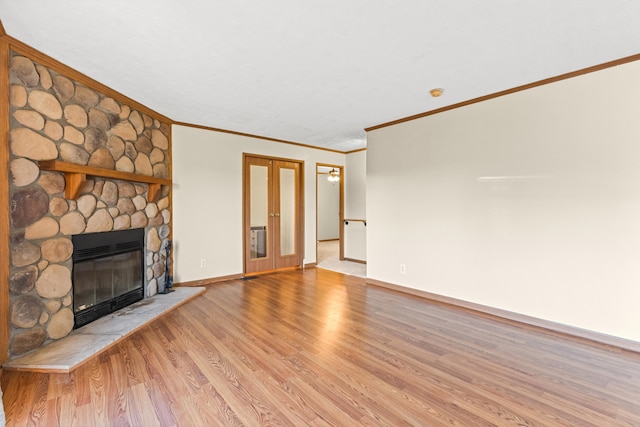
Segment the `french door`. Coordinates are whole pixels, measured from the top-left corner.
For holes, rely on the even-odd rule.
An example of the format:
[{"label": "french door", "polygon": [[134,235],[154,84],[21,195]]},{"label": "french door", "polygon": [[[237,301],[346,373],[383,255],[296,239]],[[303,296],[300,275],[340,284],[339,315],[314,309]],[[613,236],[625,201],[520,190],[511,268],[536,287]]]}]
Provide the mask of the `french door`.
[{"label": "french door", "polygon": [[244,154],[244,242],[245,274],[276,270],[301,265],[303,260],[302,251],[303,246],[302,221],[302,186],[301,161],[263,157]]}]

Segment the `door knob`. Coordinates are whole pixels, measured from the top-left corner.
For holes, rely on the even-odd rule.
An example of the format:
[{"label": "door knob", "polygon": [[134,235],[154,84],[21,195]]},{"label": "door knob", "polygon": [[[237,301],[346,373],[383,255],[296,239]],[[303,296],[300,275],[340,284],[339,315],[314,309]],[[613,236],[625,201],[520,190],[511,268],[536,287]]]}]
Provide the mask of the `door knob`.
[{"label": "door knob", "polygon": [[274,214],[276,217],[280,217],[280,213],[276,213]]}]

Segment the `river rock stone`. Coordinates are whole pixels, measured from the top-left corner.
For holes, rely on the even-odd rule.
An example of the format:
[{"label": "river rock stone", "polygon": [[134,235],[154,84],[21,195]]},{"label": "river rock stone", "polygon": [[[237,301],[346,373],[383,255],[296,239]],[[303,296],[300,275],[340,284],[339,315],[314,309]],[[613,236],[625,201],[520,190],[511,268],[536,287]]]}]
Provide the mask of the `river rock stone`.
[{"label": "river rock stone", "polygon": [[119,123],[111,129],[112,134],[114,134],[120,137],[126,141],[136,141],[137,137],[137,132],[129,121],[124,121]]},{"label": "river rock stone", "polygon": [[60,75],[56,75],[53,79],[54,85],[54,90],[58,96],[61,102],[65,103],[69,101],[73,96],[75,91],[75,87],[72,81],[66,77]]},{"label": "river rock stone", "polygon": [[49,313],[45,311],[43,311],[39,319],[39,324],[42,325],[46,324],[48,321],[50,317]]},{"label": "river rock stone", "polygon": [[85,135],[79,130],[72,126],[69,125],[64,127],[64,139],[67,141],[76,145],[80,145],[84,144],[85,139]]},{"label": "river rock stone", "polygon": [[94,212],[96,208],[97,201],[95,197],[91,194],[86,194],[81,196],[77,200],[77,209],[86,217],[84,218],[89,218]]},{"label": "river rock stone", "polygon": [[122,105],[120,106],[121,110],[119,116],[122,119],[127,119],[130,114],[131,110],[132,109],[128,106],[126,105]]},{"label": "river rock stone", "polygon": [[57,299],[53,300],[48,300],[45,304],[46,309],[51,313],[54,313],[58,311],[62,305],[61,301]]},{"label": "river rock stone", "polygon": [[148,219],[148,226],[152,226],[155,227],[160,225],[163,224],[163,218],[159,215]]},{"label": "river rock stone", "polygon": [[112,155],[109,150],[105,147],[100,147],[93,152],[90,157],[88,164],[90,166],[111,170],[115,168],[115,162]]},{"label": "river rock stone", "polygon": [[147,291],[146,289],[147,295],[148,297],[156,295],[158,291],[158,287],[157,280],[154,278],[149,281],[147,285]]},{"label": "river rock stone", "polygon": [[164,178],[167,178],[169,174],[166,165],[162,163],[160,163],[153,166],[153,176]]},{"label": "river rock stone", "polygon": [[24,86],[18,85],[12,85],[10,91],[10,102],[12,106],[17,108],[21,108],[25,106],[27,102],[27,92]]},{"label": "river rock stone", "polygon": [[114,159],[120,159],[124,155],[125,149],[125,144],[123,140],[119,137],[115,135],[110,135],[106,144],[106,148],[110,151]]},{"label": "river rock stone", "polygon": [[149,202],[145,208],[145,212],[148,217],[149,218],[153,218],[158,215],[158,208],[156,204],[152,202]]},{"label": "river rock stone", "polygon": [[169,147],[168,140],[167,136],[159,130],[155,128],[152,132],[152,142],[154,146],[160,149],[166,150]]},{"label": "river rock stone", "polygon": [[47,238],[54,236],[58,233],[59,229],[58,222],[54,219],[46,216],[32,224],[28,226],[25,230],[25,238],[31,240]]},{"label": "river rock stone", "polygon": [[129,116],[129,120],[132,125],[137,133],[137,134],[141,134],[143,132],[145,125],[144,127],[144,122],[141,116],[137,111],[133,110]]},{"label": "river rock stone", "polygon": [[119,114],[121,110],[119,105],[118,104],[113,98],[106,97],[102,99],[102,100],[99,104],[99,108],[100,108],[110,113]]},{"label": "river rock stone", "polygon": [[79,146],[69,143],[60,143],[60,156],[63,161],[76,164],[85,165],[88,163],[90,156],[88,152],[81,146]]},{"label": "river rock stone", "polygon": [[150,154],[154,148],[152,144],[150,139],[145,136],[141,136],[136,140],[135,145],[136,150],[140,153]]},{"label": "river rock stone", "polygon": [[10,166],[11,173],[14,185],[20,187],[26,186],[34,182],[38,178],[40,171],[38,165],[28,159],[18,158],[11,161]]},{"label": "river rock stone", "polygon": [[161,209],[166,209],[169,205],[169,198],[167,197],[162,197],[157,203],[158,209],[163,210]]},{"label": "river rock stone", "polygon": [[30,225],[44,216],[48,210],[49,199],[46,193],[40,189],[34,188],[27,188],[14,193],[11,199],[10,211],[13,227],[20,228]]},{"label": "river rock stone", "polygon": [[11,313],[11,322],[16,327],[25,329],[34,327],[37,324],[42,312],[44,311],[44,304],[38,299],[29,295],[17,297],[13,302]]},{"label": "river rock stone", "polygon": [[122,214],[130,214],[135,213],[136,209],[133,203],[130,198],[126,197],[119,199],[117,205],[118,210]]},{"label": "river rock stone", "polygon": [[11,344],[11,353],[17,355],[22,354],[36,348],[40,347],[46,338],[46,332],[40,328],[33,328],[26,331],[17,332],[13,338]]},{"label": "river rock stone", "polygon": [[49,212],[54,216],[58,217],[64,214],[68,211],[69,207],[67,202],[64,198],[60,197],[56,197],[51,200],[49,204]]},{"label": "river rock stone", "polygon": [[129,142],[125,142],[125,155],[129,158],[133,160],[137,157],[138,153],[133,143]]},{"label": "river rock stone", "polygon": [[160,277],[164,274],[165,270],[165,266],[163,261],[160,261],[153,264],[152,268],[154,275],[156,278]]},{"label": "river rock stone", "polygon": [[48,336],[52,339],[58,339],[62,338],[66,336],[70,333],[73,328],[74,322],[74,318],[72,310],[69,308],[63,308],[56,313],[52,315],[50,320],[46,328]]},{"label": "river rock stone", "polygon": [[68,235],[80,234],[85,230],[86,224],[84,216],[80,212],[74,211],[76,212],[70,212],[63,216],[60,220],[60,230],[63,234]]},{"label": "river rock stone", "polygon": [[36,280],[36,292],[43,298],[52,299],[57,298],[61,298],[68,294],[72,287],[71,276],[71,272],[67,267],[56,264],[51,264],[42,272],[40,277]]},{"label": "river rock stone", "polygon": [[30,265],[36,262],[40,259],[40,248],[32,243],[24,241],[11,247],[11,262],[14,267],[22,267]]},{"label": "river rock stone", "polygon": [[157,148],[153,148],[153,149],[150,154],[150,160],[153,165],[160,163],[161,163],[165,160],[165,156],[163,151]]},{"label": "river rock stone", "polygon": [[84,131],[85,139],[85,147],[87,151],[91,153],[100,147],[105,147],[108,140],[106,133],[100,129],[93,127],[89,127]]},{"label": "river rock stone", "polygon": [[116,207],[110,207],[109,206],[108,211],[112,218],[114,218],[120,215],[120,212],[118,208]]},{"label": "river rock stone", "polygon": [[64,107],[64,116],[68,123],[78,128],[83,128],[87,127],[88,121],[87,113],[83,107],[79,105],[75,104],[71,104]]},{"label": "river rock stone", "polygon": [[44,67],[40,65],[36,65],[36,69],[40,77],[40,85],[45,89],[50,89],[53,85],[53,83],[51,75],[48,70]]},{"label": "river rock stone", "polygon": [[25,57],[21,56],[14,56],[11,60],[11,71],[15,73],[21,81],[22,80],[27,86],[37,86],[39,82],[40,77],[32,61]]},{"label": "river rock stone", "polygon": [[145,198],[140,195],[136,195],[131,201],[135,204],[134,205],[138,211],[143,210],[146,206],[147,202]]},{"label": "river rock stone", "polygon": [[119,181],[118,184],[118,189],[120,197],[126,197],[130,198],[135,197],[137,193],[136,193],[134,185],[132,183],[125,181]]},{"label": "river rock stone", "polygon": [[131,227],[134,228],[143,228],[147,226],[148,220],[147,216],[142,211],[138,211],[131,215]]},{"label": "river rock stone", "polygon": [[131,228],[131,219],[129,215],[120,215],[114,219],[114,230],[122,230]]},{"label": "river rock stone", "polygon": [[98,104],[99,100],[99,95],[94,91],[86,87],[81,85],[77,85],[75,91],[75,96],[74,98],[77,103],[83,106],[88,109],[94,107]]},{"label": "river rock stone", "polygon": [[153,120],[149,115],[142,113],[143,121],[144,121],[144,125],[146,128],[150,128],[153,124]]},{"label": "river rock stone", "polygon": [[153,174],[153,168],[150,161],[148,156],[143,153],[139,153],[134,162],[135,168],[136,173],[143,175],[152,176]]},{"label": "river rock stone", "polygon": [[118,186],[114,182],[110,181],[105,181],[103,186],[102,193],[100,197],[102,201],[104,201],[107,205],[112,206],[116,205],[118,198]]},{"label": "river rock stone", "polygon": [[86,232],[100,232],[111,231],[113,228],[113,219],[109,213],[106,209],[99,209],[88,219],[87,223]]},{"label": "river rock stone", "polygon": [[100,198],[102,194],[105,182],[103,179],[95,181],[94,189],[92,191],[92,192],[96,197]]},{"label": "river rock stone", "polygon": [[105,113],[97,109],[91,109],[89,112],[89,121],[90,125],[99,129],[105,131],[110,130],[111,124],[109,119]]},{"label": "river rock stone", "polygon": [[62,116],[62,107],[59,101],[50,93],[38,90],[32,90],[28,96],[28,103],[32,108],[50,119],[59,120]]},{"label": "river rock stone", "polygon": [[163,220],[164,224],[168,224],[170,223],[171,215],[170,211],[167,209],[165,209],[161,211],[161,215],[163,218]]},{"label": "river rock stone", "polygon": [[34,289],[35,285],[38,275],[38,268],[32,265],[18,271],[11,276],[10,281],[10,292],[13,294],[26,294],[30,292]]},{"label": "river rock stone", "polygon": [[121,156],[116,163],[116,169],[122,172],[129,172],[134,173],[132,172],[136,169],[131,160],[131,159],[125,156]]},{"label": "river rock stone", "polygon": [[37,130],[41,130],[44,128],[45,120],[43,116],[36,111],[28,110],[18,110],[13,113],[13,117],[21,124],[32,129]]},{"label": "river rock stone", "polygon": [[71,239],[67,238],[58,238],[56,239],[50,239],[43,242],[41,248],[42,257],[52,263],[60,263],[68,260],[71,258],[73,251],[73,247]]},{"label": "river rock stone", "polygon": [[47,120],[45,123],[44,130],[45,134],[50,138],[55,141],[59,141],[64,135],[63,128],[57,121]]},{"label": "river rock stone", "polygon": [[69,307],[73,301],[72,298],[71,294],[67,294],[62,300],[62,305],[66,307]]},{"label": "river rock stone", "polygon": [[154,252],[156,252],[160,250],[161,244],[161,240],[159,237],[157,229],[153,228],[151,229],[150,229],[147,235],[147,250]]},{"label": "river rock stone", "polygon": [[30,129],[24,128],[15,128],[10,131],[11,151],[16,156],[29,158],[33,160],[51,160],[58,158],[58,151],[54,142]]},{"label": "river rock stone", "polygon": [[[49,194],[57,194],[63,192],[65,188],[65,182],[64,175],[56,172],[41,172],[41,176],[37,183]],[[47,202],[48,205],[48,199]]]}]

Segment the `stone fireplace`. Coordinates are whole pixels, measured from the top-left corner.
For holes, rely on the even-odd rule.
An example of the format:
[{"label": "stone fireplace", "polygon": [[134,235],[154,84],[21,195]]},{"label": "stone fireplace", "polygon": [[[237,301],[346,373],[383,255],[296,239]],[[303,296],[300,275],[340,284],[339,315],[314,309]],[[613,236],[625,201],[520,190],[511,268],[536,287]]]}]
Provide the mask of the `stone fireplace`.
[{"label": "stone fireplace", "polygon": [[[143,247],[133,258],[139,257],[141,264],[139,275],[142,285],[123,293],[142,292],[144,297],[154,295],[164,283],[165,252],[171,233],[170,185],[158,185],[153,189],[142,181],[87,175],[44,170],[39,162],[54,161],[141,176],[168,179],[170,175],[170,125],[168,119],[41,54],[30,55],[30,51],[22,47],[20,52],[11,51],[10,74],[10,251],[10,334],[9,355],[13,357],[69,335],[75,324],[74,308],[99,304],[80,301],[74,295],[75,274],[81,274],[74,264],[76,246],[89,234],[135,230],[142,234]],[[69,197],[65,189],[71,185],[78,185],[77,176],[84,178],[75,196]],[[121,264],[116,270],[137,260],[130,258],[121,260],[118,254],[110,254]]]}]

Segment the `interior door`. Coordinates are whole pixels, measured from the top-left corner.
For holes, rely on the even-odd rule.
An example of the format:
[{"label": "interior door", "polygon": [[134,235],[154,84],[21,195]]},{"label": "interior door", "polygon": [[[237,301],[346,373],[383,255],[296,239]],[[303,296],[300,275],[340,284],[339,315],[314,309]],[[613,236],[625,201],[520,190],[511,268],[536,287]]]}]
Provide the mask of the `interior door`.
[{"label": "interior door", "polygon": [[296,161],[245,155],[244,188],[245,274],[274,270],[302,265],[302,218],[301,163]]}]

